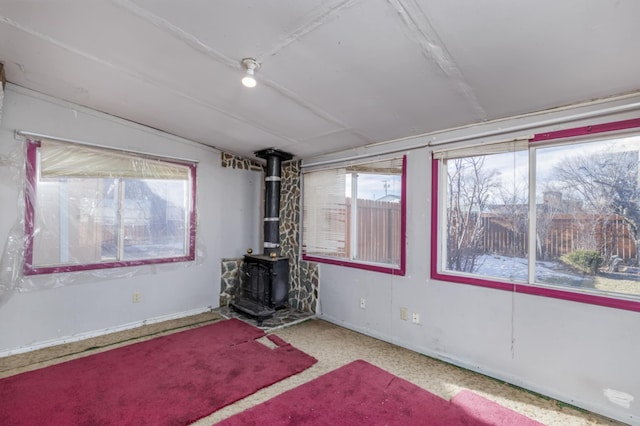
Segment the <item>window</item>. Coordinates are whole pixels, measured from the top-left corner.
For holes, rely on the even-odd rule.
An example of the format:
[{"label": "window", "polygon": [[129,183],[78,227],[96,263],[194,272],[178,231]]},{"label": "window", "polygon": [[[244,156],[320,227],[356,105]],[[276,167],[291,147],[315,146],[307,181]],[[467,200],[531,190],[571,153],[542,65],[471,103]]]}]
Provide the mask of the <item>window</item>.
[{"label": "window", "polygon": [[434,204],[433,219],[435,239],[432,244],[432,276],[438,279],[548,296],[640,311],[640,267],[638,250],[640,246],[640,119],[537,135],[532,140],[434,152]]},{"label": "window", "polygon": [[195,165],[151,158],[131,153],[47,140],[39,142],[29,141],[27,146],[26,243],[24,273],[30,275],[192,260],[195,252]]},{"label": "window", "polygon": [[389,273],[403,275],[405,262],[405,180],[404,157],[366,163],[325,170],[305,172],[304,177],[303,222],[303,259]]}]

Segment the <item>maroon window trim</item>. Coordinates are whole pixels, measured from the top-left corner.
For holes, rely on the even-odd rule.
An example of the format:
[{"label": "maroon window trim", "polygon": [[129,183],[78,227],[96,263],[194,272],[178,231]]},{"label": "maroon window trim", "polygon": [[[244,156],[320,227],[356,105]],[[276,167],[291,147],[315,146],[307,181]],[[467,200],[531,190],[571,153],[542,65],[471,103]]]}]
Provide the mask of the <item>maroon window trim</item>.
[{"label": "maroon window trim", "polygon": [[26,177],[25,200],[25,229],[24,233],[25,243],[24,264],[23,271],[25,275],[29,275],[33,273],[33,240],[35,213],[34,211],[35,207],[36,181],[37,177],[37,149],[41,146],[38,141],[27,140],[26,157]]},{"label": "maroon window trim", "polygon": [[535,135],[529,142],[537,142],[583,136],[594,134],[631,129],[640,127],[640,117],[632,119],[608,123],[580,127],[550,132],[540,133]]},{"label": "maroon window trim", "polygon": [[303,252],[302,257],[303,260],[359,269],[400,276],[404,276],[406,272],[406,185],[407,179],[406,175],[407,167],[407,158],[405,154],[402,160],[401,192],[400,209],[401,213],[400,234],[400,263],[398,267],[387,267],[379,265],[375,265],[362,263],[352,260],[344,260],[340,259],[310,256]]},{"label": "maroon window trim", "polygon": [[[39,275],[56,273],[84,271],[146,265],[183,262],[195,260],[196,232],[196,215],[197,169],[194,164],[187,164],[175,161],[174,163],[189,167],[192,182],[191,189],[191,194],[188,255],[176,257],[133,260],[75,265],[62,265],[47,267],[41,267],[33,266],[33,239],[35,215],[35,199],[37,188],[37,151],[41,144],[37,141],[27,140],[26,165],[25,216],[25,244],[23,274],[28,275]],[[169,163],[173,161],[161,160]]]},{"label": "maroon window trim", "polygon": [[[524,283],[510,283],[467,276],[461,276],[439,271],[438,254],[439,243],[438,238],[438,214],[440,201],[439,194],[439,171],[440,161],[434,158],[432,162],[432,193],[431,262],[431,278],[438,280],[520,293],[553,298],[631,311],[640,312],[640,301],[617,298],[612,296],[606,296],[586,293],[582,293]],[[640,128],[640,118],[626,120],[537,134],[528,142],[533,143],[623,130]]]}]

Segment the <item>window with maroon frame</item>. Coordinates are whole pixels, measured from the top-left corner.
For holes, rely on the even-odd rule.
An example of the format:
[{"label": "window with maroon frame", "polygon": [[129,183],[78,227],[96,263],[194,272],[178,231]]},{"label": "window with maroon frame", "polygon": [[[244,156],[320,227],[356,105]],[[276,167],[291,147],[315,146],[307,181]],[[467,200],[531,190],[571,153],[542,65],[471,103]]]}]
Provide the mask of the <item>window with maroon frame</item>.
[{"label": "window with maroon frame", "polygon": [[432,277],[436,279],[640,311],[640,165],[640,118],[540,134],[529,140],[433,152],[433,210]]},{"label": "window with maroon frame", "polygon": [[303,174],[303,259],[308,260],[404,276],[405,266],[405,170],[405,157],[398,157],[320,170],[308,171]]},{"label": "window with maroon frame", "polygon": [[77,271],[159,263],[187,261],[195,259],[195,165],[115,150],[49,140],[28,141],[25,234],[25,260],[24,271],[26,275]]}]

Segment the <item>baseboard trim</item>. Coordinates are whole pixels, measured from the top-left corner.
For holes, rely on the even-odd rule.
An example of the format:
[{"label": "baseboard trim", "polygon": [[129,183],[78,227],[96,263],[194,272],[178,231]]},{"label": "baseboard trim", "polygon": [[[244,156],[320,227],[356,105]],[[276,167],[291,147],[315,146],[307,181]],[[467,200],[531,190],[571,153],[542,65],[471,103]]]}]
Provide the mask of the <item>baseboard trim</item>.
[{"label": "baseboard trim", "polygon": [[103,336],[109,334],[165,321],[178,319],[203,313],[212,311],[212,307],[203,307],[198,309],[165,315],[112,327],[81,333],[75,335],[43,341],[29,346],[12,349],[0,352],[0,358],[41,349],[62,344],[77,342],[91,338]]},{"label": "baseboard trim", "polygon": [[317,318],[345,328],[418,353],[467,370],[502,381],[531,392],[565,403],[578,409],[586,410],[595,414],[625,423],[634,424],[639,424],[637,416],[621,413],[607,406],[591,401],[585,401],[553,390],[547,389],[516,376],[499,371],[472,364],[462,359],[458,359],[445,354],[400,340],[395,337],[382,333],[341,320],[330,315],[323,314],[317,316]]}]

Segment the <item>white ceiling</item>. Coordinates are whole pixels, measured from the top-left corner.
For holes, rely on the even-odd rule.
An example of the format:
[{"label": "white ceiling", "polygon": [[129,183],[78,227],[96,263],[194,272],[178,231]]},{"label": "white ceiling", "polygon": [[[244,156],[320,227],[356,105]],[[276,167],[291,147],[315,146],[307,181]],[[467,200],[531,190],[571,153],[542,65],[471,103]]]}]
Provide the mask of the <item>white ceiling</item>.
[{"label": "white ceiling", "polygon": [[[253,151],[270,147],[285,150],[302,159],[369,144],[640,90],[640,1],[634,0],[358,0],[0,0],[0,56],[9,82],[231,152],[251,157]],[[240,85],[242,57],[255,57],[261,65],[257,74],[258,86],[251,90]]]}]

